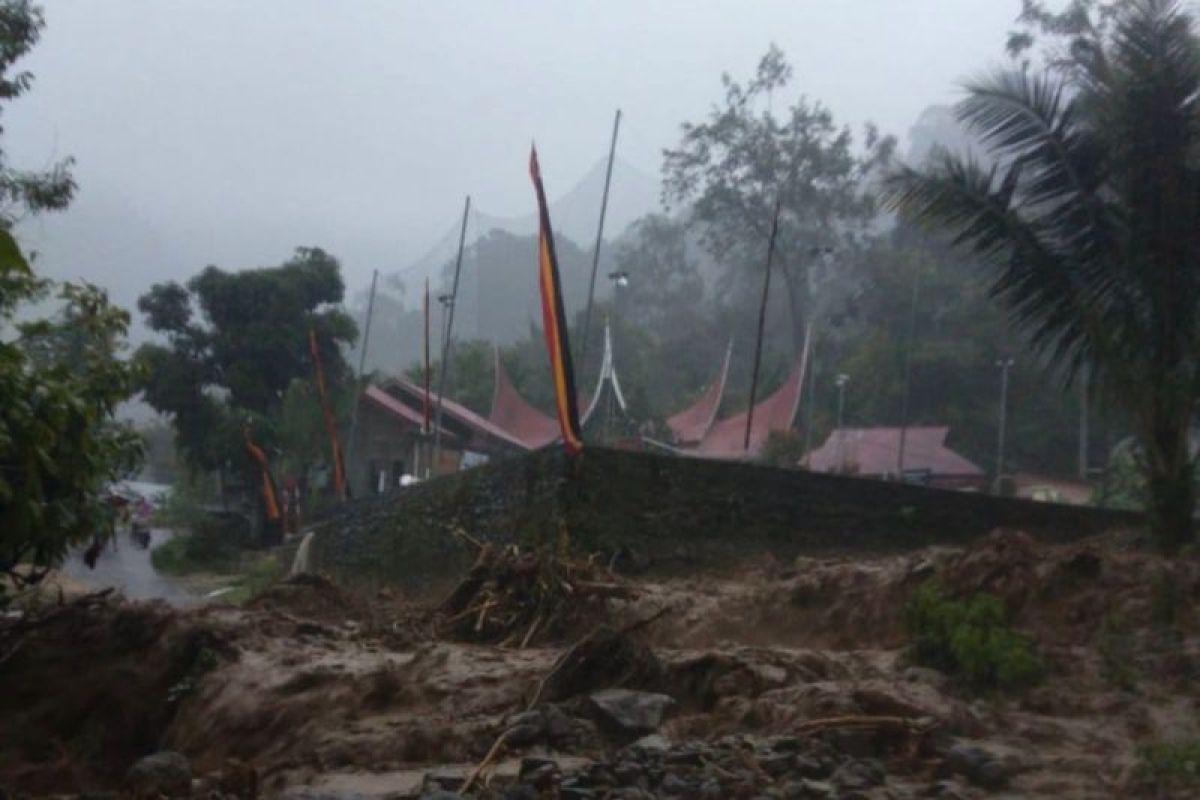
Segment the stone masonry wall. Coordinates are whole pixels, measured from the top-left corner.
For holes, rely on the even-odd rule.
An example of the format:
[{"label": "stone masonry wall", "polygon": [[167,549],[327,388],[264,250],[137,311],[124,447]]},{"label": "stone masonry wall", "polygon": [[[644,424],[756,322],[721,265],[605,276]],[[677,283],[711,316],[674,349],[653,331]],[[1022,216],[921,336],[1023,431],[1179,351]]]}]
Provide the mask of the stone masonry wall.
[{"label": "stone masonry wall", "polygon": [[476,539],[498,542],[556,541],[565,533],[574,548],[587,552],[629,549],[658,569],[719,567],[765,551],[786,559],[804,553],[865,549],[888,550],[963,542],[1000,528],[1019,529],[1048,540],[1072,540],[1114,528],[1142,525],[1139,515],[743,464],[591,448],[578,460],[569,460],[559,451],[546,451],[503,461],[408,488],[396,494],[349,504],[320,525],[313,549],[318,568],[362,580],[415,585],[437,581],[469,564],[475,550],[455,530]]}]

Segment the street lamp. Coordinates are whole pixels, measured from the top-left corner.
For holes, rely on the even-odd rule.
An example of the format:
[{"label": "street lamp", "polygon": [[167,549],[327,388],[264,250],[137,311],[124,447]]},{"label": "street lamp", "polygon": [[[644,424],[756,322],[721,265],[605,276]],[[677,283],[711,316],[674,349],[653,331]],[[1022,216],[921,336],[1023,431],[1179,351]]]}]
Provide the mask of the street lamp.
[{"label": "street lamp", "polygon": [[626,288],[629,283],[629,273],[624,270],[618,270],[608,274],[608,278],[612,281],[617,288]]},{"label": "street lamp", "polygon": [[1001,369],[1001,379],[999,413],[995,488],[998,494],[999,492],[1001,478],[1004,473],[1004,463],[1006,436],[1007,399],[1009,378],[1009,371],[1015,362],[1011,357],[997,360],[994,365]]},{"label": "street lamp", "polygon": [[850,380],[850,375],[840,372],[835,378],[835,382],[838,392],[837,419],[838,443],[838,454],[839,474],[845,473],[845,432],[843,428],[844,414],[845,388]]}]

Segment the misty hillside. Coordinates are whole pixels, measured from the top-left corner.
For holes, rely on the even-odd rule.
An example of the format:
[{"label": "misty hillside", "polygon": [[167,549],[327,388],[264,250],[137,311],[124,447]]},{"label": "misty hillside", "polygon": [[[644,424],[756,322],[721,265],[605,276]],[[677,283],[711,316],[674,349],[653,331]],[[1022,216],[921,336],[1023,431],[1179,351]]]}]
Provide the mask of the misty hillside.
[{"label": "misty hillside", "polygon": [[[594,243],[604,185],[606,160],[602,158],[564,194],[556,195],[555,176],[545,176],[547,192],[551,197],[551,212],[556,238],[569,240],[590,253]],[[659,208],[660,185],[656,177],[618,157],[615,160],[605,227],[605,240],[612,242],[635,220]],[[416,303],[415,291],[427,276],[436,287],[443,278],[446,265],[454,259],[459,235],[461,217],[448,222],[445,233],[421,258],[394,274],[410,291],[412,302]],[[510,217],[497,216],[473,207],[468,222],[467,245],[471,246],[496,230],[516,236],[536,235],[537,225],[532,189],[530,189],[530,214]]]}]

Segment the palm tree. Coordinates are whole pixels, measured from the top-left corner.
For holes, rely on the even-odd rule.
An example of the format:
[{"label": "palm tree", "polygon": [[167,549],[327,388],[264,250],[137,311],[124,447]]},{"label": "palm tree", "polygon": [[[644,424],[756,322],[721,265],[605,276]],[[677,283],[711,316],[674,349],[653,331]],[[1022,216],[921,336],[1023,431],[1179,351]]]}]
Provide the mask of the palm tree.
[{"label": "palm tree", "polygon": [[1147,486],[1152,527],[1160,542],[1170,550],[1190,540],[1195,499],[1188,435],[1200,390],[1200,111],[1200,44],[1192,17],[1169,0],[1132,0],[1121,5],[1106,34],[1074,43],[1068,58],[1038,72],[1029,68],[996,71],[971,83],[956,112],[988,154],[988,167],[973,158],[940,153],[923,170],[901,167],[887,178],[887,198],[892,207],[943,230],[982,259],[991,277],[991,295],[1003,304],[1036,348],[1067,368],[1068,379],[1085,365],[1109,402],[1126,414],[1138,440]]}]

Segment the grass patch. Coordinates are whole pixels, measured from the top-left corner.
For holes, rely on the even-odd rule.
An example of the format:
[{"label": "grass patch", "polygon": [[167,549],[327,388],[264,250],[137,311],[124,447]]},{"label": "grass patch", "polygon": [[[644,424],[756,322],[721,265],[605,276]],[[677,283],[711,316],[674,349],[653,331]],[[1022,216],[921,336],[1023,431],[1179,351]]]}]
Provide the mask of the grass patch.
[{"label": "grass patch", "polygon": [[157,571],[165,575],[181,576],[199,573],[232,573],[239,569],[240,549],[237,544],[219,532],[200,529],[194,532],[180,532],[163,544],[153,549],[150,555],[151,562]]},{"label": "grass patch", "polygon": [[1138,750],[1139,761],[1137,767],[1138,776],[1145,780],[1153,781],[1162,789],[1178,789],[1192,787],[1200,787],[1200,738],[1169,742],[1156,742],[1141,746]]},{"label": "grass patch", "polygon": [[905,622],[910,641],[910,654],[917,663],[938,669],[961,680],[977,691],[1018,689],[1036,683],[1043,675],[1044,667],[1030,639],[1012,630],[1007,621],[1003,605],[995,596],[983,592],[961,601],[951,597],[932,581],[920,587],[905,608]]},{"label": "grass patch", "polygon": [[239,605],[244,604],[283,577],[285,569],[274,555],[262,555],[245,565],[243,571],[238,574],[232,583],[233,590],[222,596],[222,600]]},{"label": "grass patch", "polygon": [[1097,651],[1101,658],[1101,675],[1114,687],[1127,691],[1136,691],[1139,677],[1135,663],[1137,653],[1132,631],[1124,617],[1118,613],[1112,612],[1103,616],[1096,641]]}]

